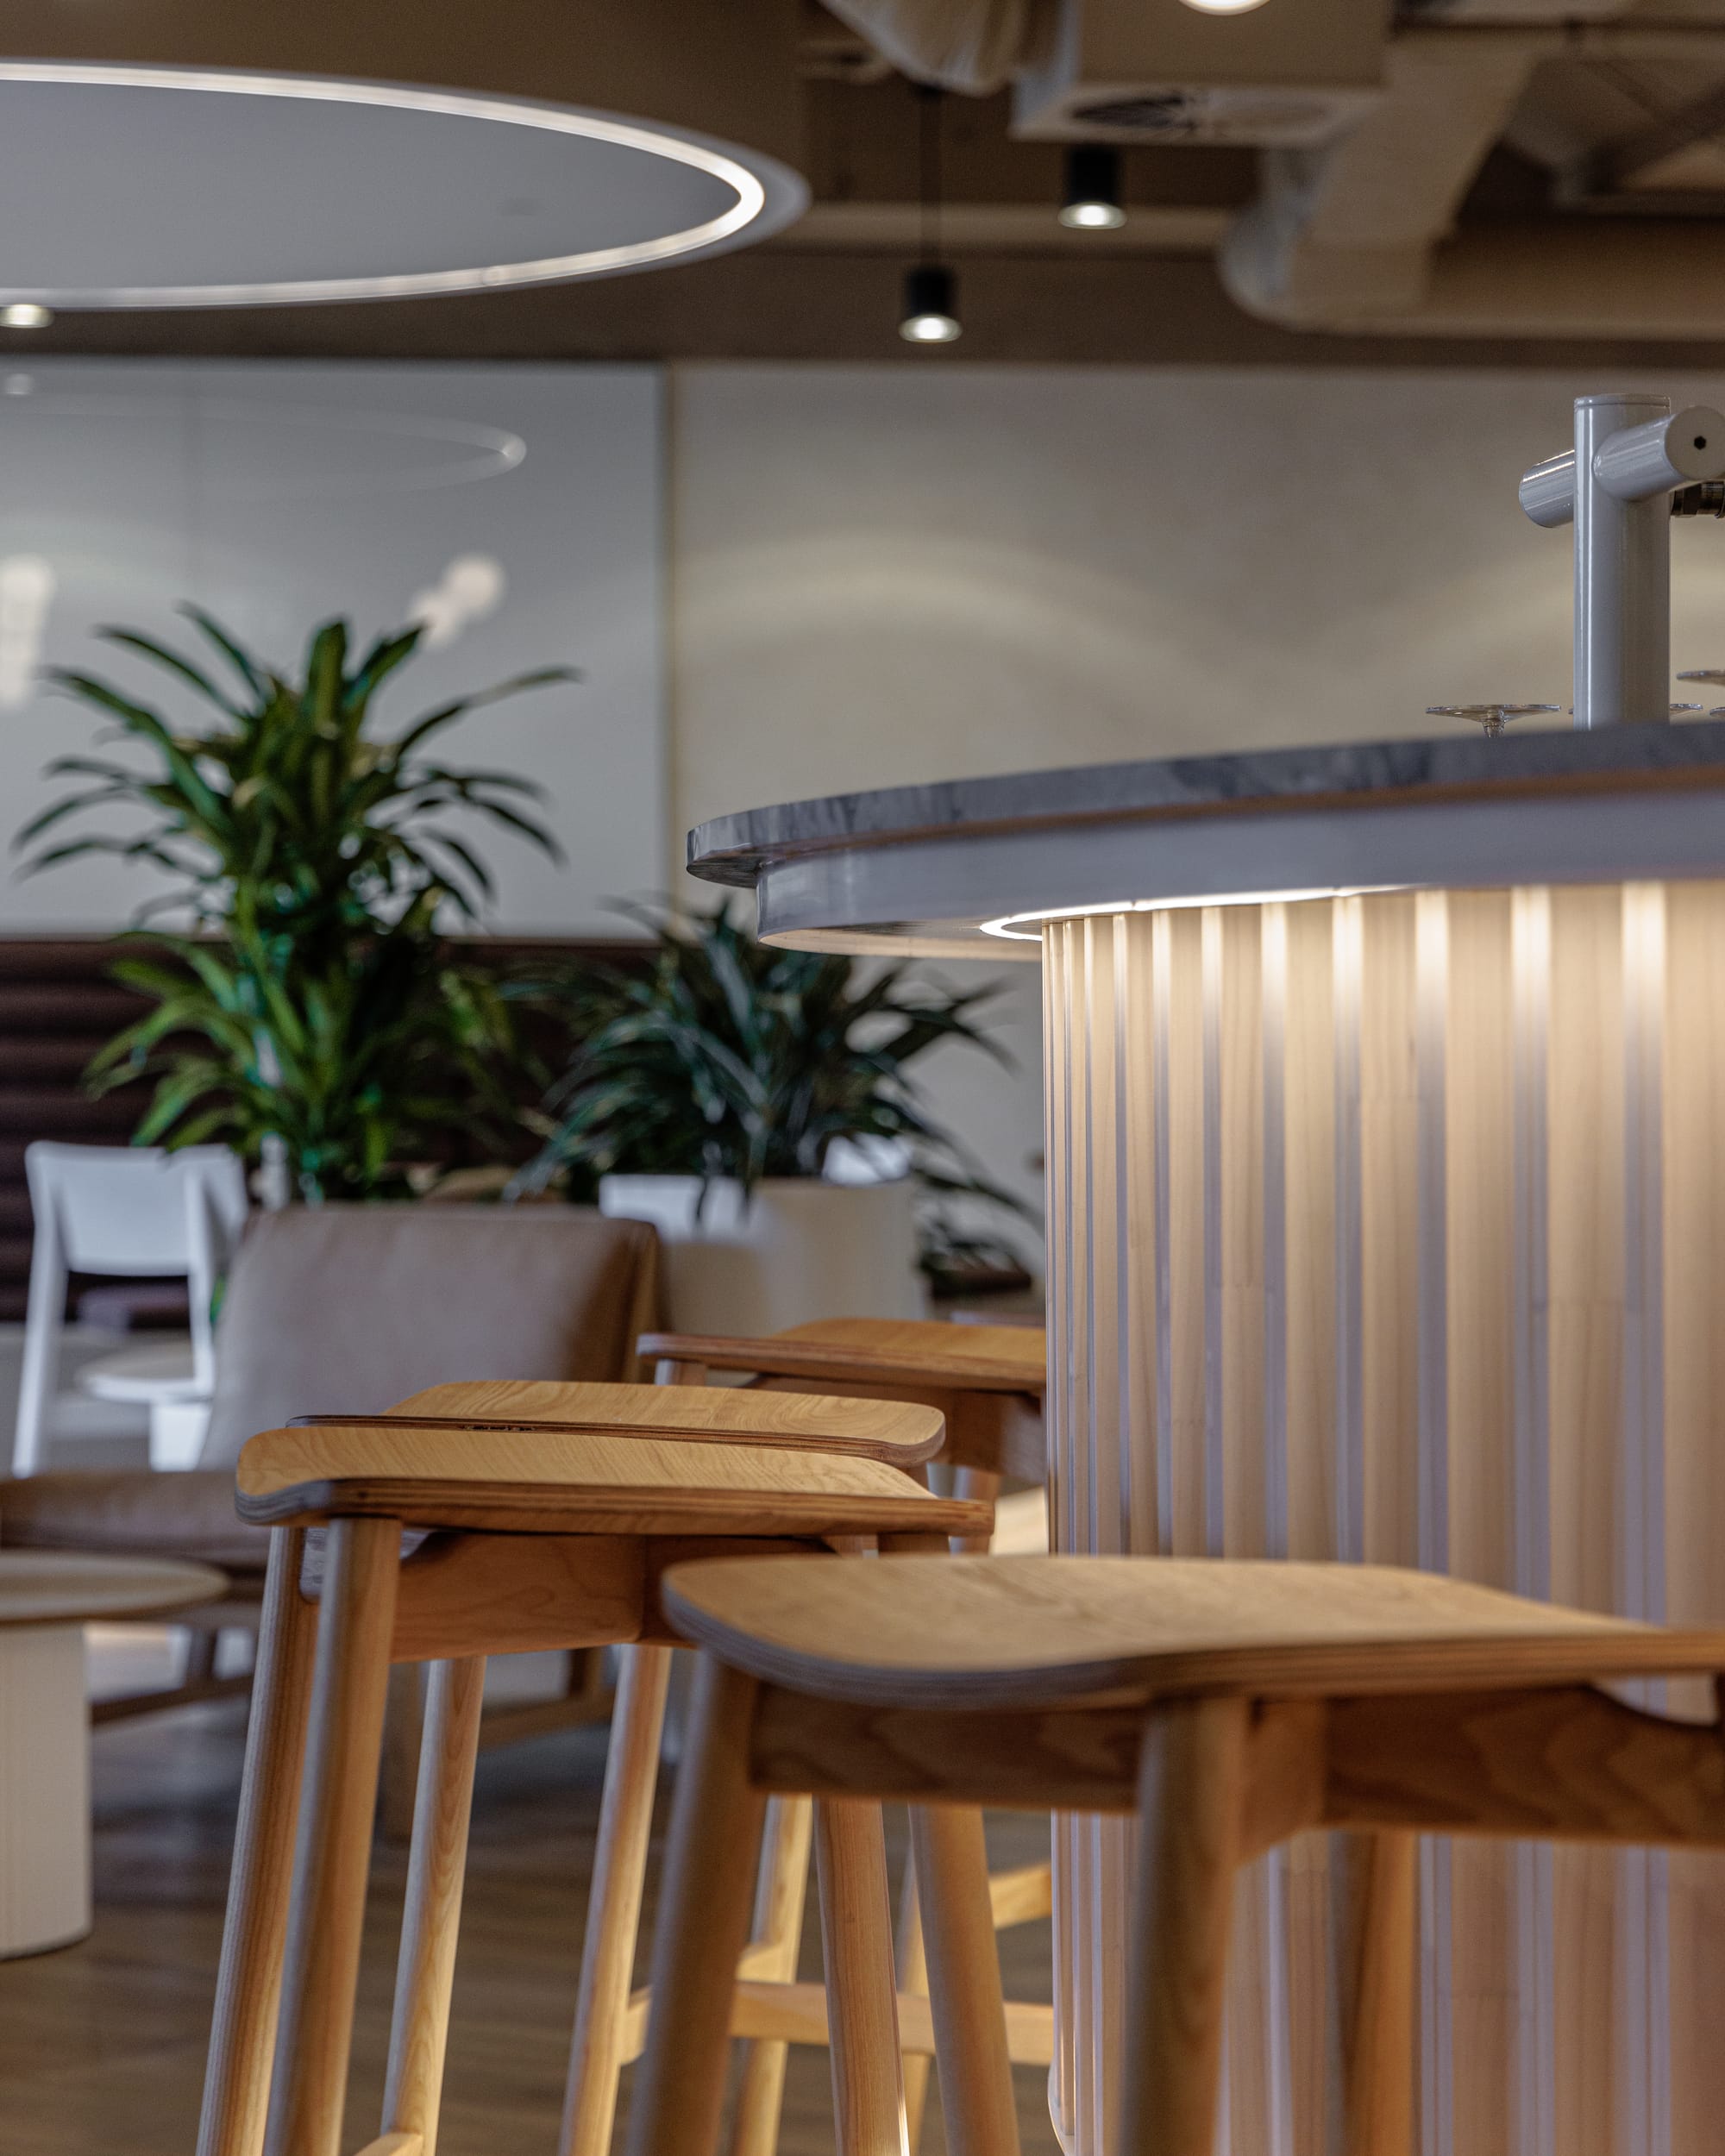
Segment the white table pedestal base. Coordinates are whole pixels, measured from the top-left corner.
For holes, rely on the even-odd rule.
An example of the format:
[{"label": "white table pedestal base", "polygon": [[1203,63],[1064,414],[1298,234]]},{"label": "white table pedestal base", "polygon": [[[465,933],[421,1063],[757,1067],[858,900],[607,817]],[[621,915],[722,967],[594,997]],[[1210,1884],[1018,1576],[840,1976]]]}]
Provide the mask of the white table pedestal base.
[{"label": "white table pedestal base", "polygon": [[0,1959],[24,1955],[67,1945],[88,1934],[91,1924],[89,1735],[84,1633],[81,1626],[0,1627]]}]

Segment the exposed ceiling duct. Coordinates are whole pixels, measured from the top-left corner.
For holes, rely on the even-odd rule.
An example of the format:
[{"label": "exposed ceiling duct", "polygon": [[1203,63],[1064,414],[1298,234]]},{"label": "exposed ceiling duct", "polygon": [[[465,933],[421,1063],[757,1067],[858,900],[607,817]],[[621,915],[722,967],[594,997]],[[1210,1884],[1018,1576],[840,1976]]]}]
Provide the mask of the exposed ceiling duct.
[{"label": "exposed ceiling duct", "polygon": [[[1718,226],[1710,221],[1596,218],[1503,220],[1456,225],[1460,204],[1490,151],[1505,136],[1539,140],[1538,72],[1546,64],[1675,62],[1694,93],[1705,86],[1703,70],[1725,71],[1725,28],[1640,27],[1631,18],[1565,30],[1436,28],[1401,34],[1388,48],[1383,100],[1338,142],[1308,155],[1265,155],[1260,199],[1238,219],[1218,252],[1220,273],[1230,295],[1247,311],[1291,328],[1467,336],[1641,336],[1711,341],[1725,331],[1725,298],[1718,291]],[[1559,143],[1547,124],[1548,162],[1561,163]],[[1676,138],[1669,126],[1647,129],[1663,143]]]},{"label": "exposed ceiling duct", "polygon": [[[1725,210],[1725,8],[1715,0],[1642,22],[1609,0],[1459,0],[1414,24],[1388,22],[1377,0],[1275,0],[1247,15],[1208,16],[1177,0],[828,0],[828,4],[905,71],[963,92],[1013,83],[1014,135],[1258,146],[1259,197],[1235,220],[1219,248],[1220,274],[1236,304],[1259,318],[1296,329],[1478,337],[1636,337],[1716,341],[1725,335],[1725,291],[1716,273]],[[1506,143],[1545,197],[1512,216],[1466,214],[1483,167]]]},{"label": "exposed ceiling duct", "polygon": [[851,26],[882,55],[913,79],[971,95],[988,95],[1007,85],[1053,34],[1057,0],[825,0],[830,12]]},{"label": "exposed ceiling duct", "polygon": [[1296,328],[1372,321],[1417,307],[1427,292],[1433,247],[1448,235],[1463,198],[1519,103],[1540,53],[1537,40],[1432,29],[1397,38],[1386,53],[1383,96],[1337,141],[1319,150],[1266,152],[1261,198],[1238,221],[1220,250],[1220,273],[1233,298],[1250,311]]}]

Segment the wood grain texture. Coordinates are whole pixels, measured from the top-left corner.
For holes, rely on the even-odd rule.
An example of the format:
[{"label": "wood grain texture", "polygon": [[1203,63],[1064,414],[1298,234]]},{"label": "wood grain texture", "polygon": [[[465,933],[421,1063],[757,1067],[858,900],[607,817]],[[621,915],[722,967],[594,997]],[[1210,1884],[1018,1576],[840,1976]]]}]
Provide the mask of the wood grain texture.
[{"label": "wood grain texture", "polygon": [[918,2156],[933,2071],[933,2057],[918,2053],[906,2034],[906,1999],[927,2000],[928,1970],[913,1856],[902,1881],[895,1940],[895,1961],[900,1998],[899,2015],[901,2050],[901,2072],[906,2103],[906,2140],[910,2156]]},{"label": "wood grain texture", "polygon": [[398,1557],[399,1526],[386,1520],[342,1520],[330,1528],[319,1612],[309,1742],[301,1802],[273,2080],[265,2144],[266,2156],[338,2156],[368,1870]]},{"label": "wood grain texture", "polygon": [[744,1338],[670,1333],[644,1334],[637,1345],[642,1358],[662,1357],[763,1376],[818,1376],[1019,1393],[1040,1397],[1045,1384],[1045,1350],[1040,1328],[974,1326],[957,1326],[939,1321],[844,1318],[812,1321],[773,1335]]},{"label": "wood grain texture", "polygon": [[906,2126],[899,2034],[892,1920],[880,1805],[839,1796],[816,1803],[813,1835],[819,1896],[833,2091],[836,2156],[906,2156]]},{"label": "wood grain texture", "polygon": [[[393,1406],[387,1417],[433,1427],[555,1429],[574,1432],[694,1437],[791,1446],[816,1446],[907,1464],[933,1457],[941,1443],[938,1420],[912,1401],[858,1401],[808,1392],[760,1394],[749,1388],[708,1388],[687,1382],[647,1385],[565,1382],[499,1380],[467,1382],[430,1388]],[[348,1421],[368,1428],[377,1418],[317,1416],[301,1419],[296,1426],[320,1426]]]},{"label": "wood grain texture", "polygon": [[[1146,1708],[1142,1700],[1025,1709],[901,1708],[828,1700],[768,1685],[762,1687],[751,1744],[751,1774],[759,1786],[775,1791],[862,1792],[909,1803],[946,1802],[1039,1811],[1129,1814],[1135,1807],[1136,1777]],[[1265,1787],[1248,1791],[1243,1830],[1247,1853],[1255,1853],[1323,1817],[1322,1752],[1303,1754],[1297,1779],[1289,1771],[1289,1752],[1303,1743],[1322,1702],[1280,1702],[1261,1714],[1254,1733],[1254,1772],[1261,1764]],[[1302,1725],[1289,1735],[1281,1726],[1286,1717]]]},{"label": "wood grain texture", "polygon": [[671,1657],[667,1649],[637,1646],[624,1650],[606,1760],[605,1786],[583,1941],[580,1982],[559,2141],[560,2156],[605,2156],[610,2147],[625,2042],[624,2017],[629,2003]]},{"label": "wood grain texture", "polygon": [[1121,2156],[1214,2156],[1227,1960],[1250,1710],[1242,1699],[1203,1699],[1165,1706],[1145,1729],[1139,1781],[1140,1842],[1119,2143]]},{"label": "wood grain texture", "polygon": [[1346,1912],[1341,1999],[1338,2002],[1342,2040],[1343,2156],[1413,2156],[1414,2140],[1414,2078],[1417,1903],[1416,1844],[1411,1834],[1380,1833],[1348,1835],[1344,1843]]},{"label": "wood grain texture", "polygon": [[1725,1667],[1725,1632],[1682,1632],[1554,1608],[1435,1575],[1384,1567],[1165,1559],[953,1557],[936,1565],[885,1557],[872,1564],[837,1568],[814,1589],[805,1558],[756,1559],[674,1570],[664,1583],[666,1608],[679,1628],[763,1678],[837,1697],[914,1705],[973,1707],[997,1700],[1027,1707],[1126,1688],[1160,1695],[1203,1689],[1282,1695],[1485,1687]]},{"label": "wood grain texture", "polygon": [[640,1539],[627,1536],[498,1535],[451,1533],[430,1537],[401,1565],[391,1652],[396,1662],[434,1660],[476,1652],[516,1652],[612,1644],[633,1639],[638,1633],[646,1590],[645,1548]]},{"label": "wood grain texture", "polygon": [[[792,1984],[796,1977],[812,1848],[812,1805],[806,1797],[786,1796],[774,1798],[768,1807],[757,1880],[751,1943],[751,1974],[764,1982]],[[763,2037],[746,2048],[731,2128],[731,2156],[774,2156],[778,2140],[789,2049],[784,2041]]]},{"label": "wood grain texture", "polygon": [[1000,1974],[982,1814],[974,1809],[944,1806],[916,1808],[912,1813],[911,1831],[939,2071],[942,2107],[950,2156],[1018,2156],[1019,2144]]},{"label": "wood grain texture", "polygon": [[1326,1816],[1328,1822],[1641,1845],[1725,1846],[1725,1736],[1717,1727],[1673,1721],[1633,1708],[1581,1684],[1545,1689],[1331,1702],[1326,1713]]},{"label": "wood grain texture", "polygon": [[317,1609],[299,1593],[304,1532],[290,1527],[273,1533],[212,2026],[210,2034],[197,2156],[260,2156],[264,2138],[278,2016],[317,1626]]},{"label": "wood grain texture", "polygon": [[[736,1987],[731,2024],[732,2035],[802,2046],[826,2047],[830,2041],[830,2014],[824,1983],[764,1981],[750,1977],[740,1978]],[[1013,2064],[1045,2070],[1052,2060],[1052,2015],[1048,2005],[1009,1999],[1004,2006],[1006,2047]],[[897,2000],[897,2027],[902,2063],[918,2063],[932,2069],[938,2045],[934,2017],[928,1995],[900,1989]]]},{"label": "wood grain texture", "polygon": [[[342,1516],[386,1516],[407,1525],[462,1526],[530,1533],[776,1533],[868,1532],[900,1526],[949,1536],[982,1532],[988,1508],[932,1497],[900,1469],[873,1459],[817,1451],[651,1438],[536,1432],[437,1431],[380,1422],[367,1426],[286,1428],[253,1438],[242,1453],[237,1502],[242,1516],[269,1526]],[[652,1388],[657,1397],[679,1388]]]},{"label": "wood grain texture", "polygon": [[485,1683],[484,1656],[436,1662],[430,1673],[382,2123],[383,2133],[412,2136],[422,2156],[436,2156],[452,1986],[462,1900],[474,1771]]},{"label": "wood grain texture", "polygon": [[748,1739],[756,1689],[753,1681],[704,1656],[698,1670],[684,1761],[680,1771],[651,1969],[652,2006],[647,2046],[630,2107],[625,2146],[629,2156],[712,2156],[720,2127],[736,1971],[750,1925],[753,1864],[764,1816],[764,1798],[751,1786],[748,1769]]}]

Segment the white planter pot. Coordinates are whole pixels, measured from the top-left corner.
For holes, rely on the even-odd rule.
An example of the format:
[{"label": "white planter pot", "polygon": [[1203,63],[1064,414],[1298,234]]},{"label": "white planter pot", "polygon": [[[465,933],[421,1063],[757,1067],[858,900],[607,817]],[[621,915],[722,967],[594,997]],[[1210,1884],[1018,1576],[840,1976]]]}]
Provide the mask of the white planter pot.
[{"label": "white planter pot", "polygon": [[710,1184],[703,1208],[698,1177],[612,1175],[601,1180],[599,1205],[607,1216],[647,1219],[658,1229],[664,1249],[668,1320],[676,1331],[728,1335],[762,1335],[814,1319],[839,1316],[915,1318],[924,1314],[922,1283],[916,1268],[914,1185],[908,1178],[862,1185],[794,1179],[767,1179],[745,1205],[741,1185],[724,1180]]}]

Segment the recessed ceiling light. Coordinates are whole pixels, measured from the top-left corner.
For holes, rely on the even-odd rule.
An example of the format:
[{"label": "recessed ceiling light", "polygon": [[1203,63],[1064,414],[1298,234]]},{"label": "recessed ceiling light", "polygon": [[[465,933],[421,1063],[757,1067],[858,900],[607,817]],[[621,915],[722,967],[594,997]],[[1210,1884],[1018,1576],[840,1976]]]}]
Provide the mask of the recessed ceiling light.
[{"label": "recessed ceiling light", "polygon": [[28,301],[16,301],[0,307],[0,325],[14,329],[39,329],[47,328],[53,320],[53,310],[40,303]]},{"label": "recessed ceiling light", "polygon": [[[700,256],[767,236],[802,210],[807,190],[799,176],[768,157],[663,124],[529,100],[414,86],[204,68],[0,60],[0,177],[8,203],[6,303],[100,310],[294,304],[473,292],[618,273]],[[499,259],[510,229],[497,219],[498,202],[535,204],[530,259]],[[380,166],[392,177],[387,190],[374,184]]]}]

